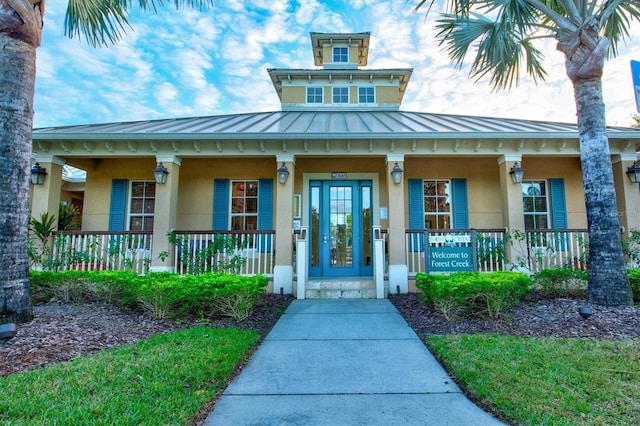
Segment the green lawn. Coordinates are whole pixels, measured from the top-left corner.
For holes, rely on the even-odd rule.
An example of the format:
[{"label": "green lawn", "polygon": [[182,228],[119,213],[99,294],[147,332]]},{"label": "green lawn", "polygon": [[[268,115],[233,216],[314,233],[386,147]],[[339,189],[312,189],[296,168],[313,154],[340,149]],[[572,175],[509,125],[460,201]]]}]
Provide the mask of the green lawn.
[{"label": "green lawn", "polygon": [[259,341],[259,335],[252,331],[203,327],[198,327],[155,336],[149,340],[99,353],[95,355],[31,371],[0,378],[0,423],[14,425],[89,425],[174,425],[191,423],[199,409],[216,397],[217,393],[224,389],[234,373],[237,365],[244,360]]},{"label": "green lawn", "polygon": [[427,338],[427,345],[442,362],[468,395],[482,406],[498,413],[501,418],[512,424],[538,425],[640,425],[640,340],[621,340],[609,341],[586,339],[532,338],[491,335],[448,335]]}]

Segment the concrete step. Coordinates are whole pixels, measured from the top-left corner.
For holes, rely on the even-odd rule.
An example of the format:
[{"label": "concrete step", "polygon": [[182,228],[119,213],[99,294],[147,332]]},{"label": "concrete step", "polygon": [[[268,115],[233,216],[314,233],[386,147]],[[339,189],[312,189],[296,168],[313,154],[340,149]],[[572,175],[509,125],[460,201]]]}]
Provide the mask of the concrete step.
[{"label": "concrete step", "polygon": [[374,279],[357,277],[358,278],[344,278],[322,279],[316,279],[308,281],[305,290],[305,298],[310,299],[332,299],[347,298],[351,299],[370,298],[376,298],[376,291]]}]

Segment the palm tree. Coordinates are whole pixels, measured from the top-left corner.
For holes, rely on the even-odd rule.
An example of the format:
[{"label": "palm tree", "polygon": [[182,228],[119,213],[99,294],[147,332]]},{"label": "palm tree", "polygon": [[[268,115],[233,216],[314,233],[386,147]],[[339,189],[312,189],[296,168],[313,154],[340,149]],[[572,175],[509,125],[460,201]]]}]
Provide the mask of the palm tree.
[{"label": "palm tree", "polygon": [[[0,0],[0,177],[0,279],[0,322],[26,322],[32,319],[32,310],[29,280],[29,264],[27,254],[27,244],[29,215],[29,173],[32,156],[32,139],[34,91],[36,72],[36,49],[40,45],[45,6],[45,0]],[[65,22],[66,33],[70,36],[84,37],[92,45],[104,45],[117,42],[128,26],[127,16],[134,2],[130,0],[69,0]],[[176,7],[201,7],[211,4],[213,0],[172,0]],[[137,0],[138,7],[144,11],[154,11],[166,2],[162,0]]]},{"label": "palm tree", "polygon": [[[640,19],[640,0],[451,0],[446,2],[447,13],[443,13],[437,21],[437,39],[455,65],[460,68],[468,52],[474,49],[475,55],[471,62],[470,76],[477,79],[489,76],[494,89],[510,88],[517,80],[522,66],[535,82],[544,80],[546,73],[542,65],[543,55],[534,45],[543,38],[557,39],[557,49],[565,55],[566,72],[573,85],[576,105],[585,198],[589,231],[589,249],[588,302],[612,307],[632,304],[632,297],[624,262],[606,124],[601,82],[605,58],[617,54],[617,44],[629,36],[628,28],[632,21]],[[426,5],[430,9],[435,0],[419,0],[414,12]]]}]

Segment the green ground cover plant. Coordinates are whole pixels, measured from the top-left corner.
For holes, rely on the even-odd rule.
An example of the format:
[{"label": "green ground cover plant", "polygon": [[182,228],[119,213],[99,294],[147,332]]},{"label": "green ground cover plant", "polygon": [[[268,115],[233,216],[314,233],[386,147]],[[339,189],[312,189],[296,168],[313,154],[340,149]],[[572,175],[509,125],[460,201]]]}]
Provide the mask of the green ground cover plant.
[{"label": "green ground cover plant", "polygon": [[265,294],[269,279],[262,275],[242,276],[223,273],[206,273],[199,275],[182,275],[167,273],[150,273],[143,276],[128,271],[63,271],[59,272],[45,271],[31,271],[31,280],[34,303],[42,303],[54,298],[65,302],[76,303],[103,301],[134,309],[141,309],[149,313],[156,319],[168,318],[181,319],[203,319],[218,315],[229,316],[238,321],[246,319]]},{"label": "green ground cover plant", "polygon": [[462,315],[475,315],[487,318],[496,319],[503,315],[508,308],[517,303],[528,293],[531,282],[530,278],[525,274],[513,272],[497,272],[489,274],[485,273],[458,272],[448,275],[444,275],[420,273],[416,274],[416,286],[421,292],[422,302],[430,305],[442,314],[446,319],[451,321]]},{"label": "green ground cover plant", "polygon": [[540,288],[545,296],[550,297],[564,297],[569,296],[586,297],[587,285],[587,271],[568,268],[558,268],[554,269],[545,269],[534,274],[533,279],[534,283]]},{"label": "green ground cover plant", "polygon": [[636,340],[613,340],[534,338],[478,334],[480,335],[459,335],[433,336],[426,339],[427,344],[471,398],[510,423],[526,425],[623,425],[640,424],[640,341]]},{"label": "green ground cover plant", "polygon": [[185,424],[191,423],[199,410],[224,389],[239,364],[260,340],[257,332],[225,328],[196,327],[158,335],[146,341],[101,352],[95,355],[31,371],[0,378],[0,423],[15,425],[51,424],[68,425],[108,425],[123,424],[150,425]]}]

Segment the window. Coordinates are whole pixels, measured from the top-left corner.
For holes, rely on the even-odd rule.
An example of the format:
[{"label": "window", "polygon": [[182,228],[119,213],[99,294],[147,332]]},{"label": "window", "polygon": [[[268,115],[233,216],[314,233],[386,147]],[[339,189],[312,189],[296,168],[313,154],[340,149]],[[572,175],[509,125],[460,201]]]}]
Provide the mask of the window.
[{"label": "window", "polygon": [[344,63],[349,62],[348,53],[348,48],[346,47],[334,47],[333,50],[333,62],[335,63],[339,62]]},{"label": "window", "polygon": [[333,90],[333,103],[337,104],[340,103],[349,103],[349,88],[347,87],[334,87]]},{"label": "window", "polygon": [[156,183],[153,181],[131,181],[131,187],[129,205],[129,230],[134,231],[153,231],[155,207],[155,197]]},{"label": "window", "polygon": [[363,103],[375,103],[375,92],[374,87],[359,87],[358,90],[358,102],[362,104]]},{"label": "window", "polygon": [[546,185],[546,181],[542,180],[529,180],[522,183],[523,204],[525,224],[525,229],[549,229],[549,208],[548,195]]},{"label": "window", "polygon": [[323,103],[323,88],[321,87],[307,87],[307,103]]},{"label": "window", "polygon": [[451,228],[451,188],[450,181],[446,180],[423,180],[423,186],[424,208],[424,227],[430,229],[447,229]]},{"label": "window", "polygon": [[231,181],[231,230],[254,230],[258,229],[258,193],[259,187],[257,179],[256,180]]}]

